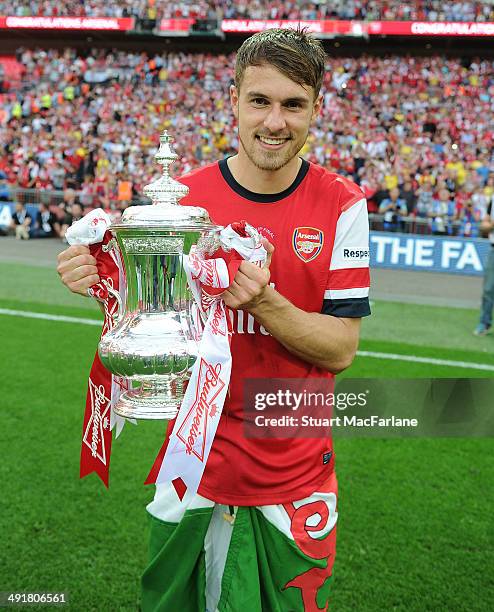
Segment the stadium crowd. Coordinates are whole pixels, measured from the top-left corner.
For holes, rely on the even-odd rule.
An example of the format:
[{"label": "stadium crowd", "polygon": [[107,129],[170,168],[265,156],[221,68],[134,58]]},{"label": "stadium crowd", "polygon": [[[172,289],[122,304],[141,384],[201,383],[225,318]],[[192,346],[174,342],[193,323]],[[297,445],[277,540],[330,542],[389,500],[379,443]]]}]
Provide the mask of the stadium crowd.
[{"label": "stadium crowd", "polygon": [[[87,57],[78,56],[74,50],[56,51],[20,49],[17,56],[25,74],[19,84],[0,96],[0,190],[8,200],[8,189],[51,189],[66,193],[56,212],[60,226],[75,203],[83,206],[83,212],[94,206],[103,206],[116,217],[159,171],[153,158],[162,129],[167,128],[176,140],[176,149],[182,157],[174,172],[183,172],[229,154],[238,147],[227,95],[231,79],[231,56],[173,53],[153,57],[125,52],[96,52]],[[322,111],[303,150],[302,155],[358,182],[369,200],[369,211],[383,213],[385,230],[401,230],[404,217],[414,217],[435,233],[475,234],[477,225],[494,193],[494,62],[474,59],[468,66],[453,58],[365,57],[357,58],[328,58],[323,92],[324,100]]]},{"label": "stadium crowd", "polygon": [[62,3],[51,0],[29,0],[22,2],[6,0],[0,2],[0,15],[86,16],[99,17],[135,17],[149,19],[198,17],[215,19],[230,18],[274,19],[327,19],[331,18],[365,20],[469,21],[485,21],[494,20],[494,7],[492,0],[476,1],[445,0],[414,0],[408,3],[397,0],[380,1],[376,0],[319,0],[309,2],[293,0],[184,0],[177,1],[159,0],[87,0],[83,1],[71,0]]}]

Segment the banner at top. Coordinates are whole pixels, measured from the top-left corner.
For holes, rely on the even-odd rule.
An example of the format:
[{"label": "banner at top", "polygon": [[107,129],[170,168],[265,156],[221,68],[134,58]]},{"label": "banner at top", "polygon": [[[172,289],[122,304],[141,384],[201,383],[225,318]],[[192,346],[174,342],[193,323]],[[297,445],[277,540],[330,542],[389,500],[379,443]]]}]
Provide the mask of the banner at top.
[{"label": "banner at top", "polygon": [[306,28],[310,33],[314,34],[355,35],[360,36],[365,34],[362,28],[362,22],[354,21],[330,20],[263,20],[241,19],[226,19],[221,22],[221,30],[226,33],[252,33],[275,28]]},{"label": "banner at top", "polygon": [[[428,22],[394,21],[318,20],[264,20],[242,19],[227,19],[221,21],[221,30],[226,33],[247,34],[274,28],[295,28],[299,26],[307,28],[313,35],[330,36],[450,36],[467,37],[494,37],[494,22]],[[113,31],[129,31],[135,29],[135,18],[85,17],[15,16],[0,16],[0,29],[88,30]],[[196,19],[162,19],[158,28],[161,33],[186,35]]]},{"label": "banner at top", "polygon": [[188,33],[189,30],[195,22],[197,20],[190,18],[173,18],[171,19],[162,19],[160,23],[159,30],[160,32],[183,33]]},{"label": "banner at top", "polygon": [[417,36],[494,36],[494,22],[423,22],[401,21],[376,21],[322,20],[318,21],[308,20],[269,20],[227,19],[222,21],[221,28],[224,33],[252,33],[274,28],[287,28],[306,27],[308,31],[316,35],[329,36]]},{"label": "banner at top", "polygon": [[494,22],[426,22],[384,21],[373,21],[371,22],[360,22],[367,27],[367,32],[370,36],[375,35],[395,35],[420,36],[494,36]]},{"label": "banner at top", "polygon": [[128,31],[134,29],[135,18],[129,18],[91,17],[55,17],[33,16],[9,16],[5,17],[0,17],[0,29],[27,29],[50,30],[88,30],[111,31]]}]

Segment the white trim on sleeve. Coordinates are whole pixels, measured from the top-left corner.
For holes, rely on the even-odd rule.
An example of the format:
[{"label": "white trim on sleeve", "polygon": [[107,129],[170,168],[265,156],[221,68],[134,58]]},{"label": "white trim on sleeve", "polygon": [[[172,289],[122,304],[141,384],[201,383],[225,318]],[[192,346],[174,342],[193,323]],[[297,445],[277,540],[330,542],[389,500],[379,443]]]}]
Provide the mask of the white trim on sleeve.
[{"label": "white trim on sleeve", "polygon": [[362,288],[336,289],[329,289],[325,291],[324,295],[324,299],[336,300],[337,299],[342,299],[361,298],[368,297],[369,293],[369,287],[364,287]]},{"label": "white trim on sleeve", "polygon": [[369,267],[369,227],[366,198],[364,197],[349,208],[341,213],[337,222],[332,256],[330,266],[331,271],[342,269]]}]

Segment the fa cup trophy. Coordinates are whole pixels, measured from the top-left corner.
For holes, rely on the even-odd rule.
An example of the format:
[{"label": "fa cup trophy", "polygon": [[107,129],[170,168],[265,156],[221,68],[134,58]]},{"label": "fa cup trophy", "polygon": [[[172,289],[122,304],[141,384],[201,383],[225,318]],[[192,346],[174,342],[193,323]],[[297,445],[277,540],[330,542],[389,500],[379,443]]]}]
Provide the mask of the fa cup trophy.
[{"label": "fa cup trophy", "polygon": [[140,419],[170,419],[176,417],[184,392],[184,385],[197,355],[197,332],[192,315],[193,300],[182,263],[183,256],[189,254],[191,247],[200,241],[204,244],[214,243],[214,237],[221,228],[212,223],[206,210],[196,206],[182,206],[177,202],[190,191],[187,186],[171,178],[168,167],[178,158],[171,146],[171,140],[166,131],[160,136],[160,146],[155,158],[163,167],[163,176],[144,187],[143,192],[152,200],[152,205],[132,206],[126,209],[120,221],[109,228],[114,238],[109,244],[111,248],[118,248],[125,268],[126,286],[116,295],[119,306],[116,325],[101,340],[98,349],[102,364],[116,376],[125,377],[141,386],[122,393],[114,411],[121,416]]}]

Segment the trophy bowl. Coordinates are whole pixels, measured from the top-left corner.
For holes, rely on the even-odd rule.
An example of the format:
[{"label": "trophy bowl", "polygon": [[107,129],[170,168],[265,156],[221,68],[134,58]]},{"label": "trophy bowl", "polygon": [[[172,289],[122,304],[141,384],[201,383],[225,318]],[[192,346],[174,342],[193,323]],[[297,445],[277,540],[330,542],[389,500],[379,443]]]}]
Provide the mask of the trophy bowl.
[{"label": "trophy bowl", "polygon": [[213,243],[221,227],[212,223],[206,210],[195,206],[182,206],[177,201],[188,193],[188,187],[169,177],[169,165],[178,158],[171,147],[171,140],[166,131],[160,137],[160,147],[155,158],[164,167],[162,176],[142,189],[152,201],[152,205],[132,206],[126,209],[120,221],[109,226],[113,237],[108,246],[118,249],[125,273],[125,286],[118,292],[112,290],[119,304],[116,325],[99,341],[98,352],[103,365],[116,376],[127,378],[138,386],[122,393],[114,409],[117,414],[128,418],[145,419],[171,419],[177,415],[184,393],[190,370],[197,357],[200,331],[193,315],[193,300],[183,266],[183,256],[189,255],[192,245]]}]

